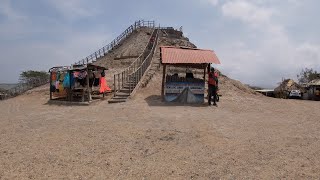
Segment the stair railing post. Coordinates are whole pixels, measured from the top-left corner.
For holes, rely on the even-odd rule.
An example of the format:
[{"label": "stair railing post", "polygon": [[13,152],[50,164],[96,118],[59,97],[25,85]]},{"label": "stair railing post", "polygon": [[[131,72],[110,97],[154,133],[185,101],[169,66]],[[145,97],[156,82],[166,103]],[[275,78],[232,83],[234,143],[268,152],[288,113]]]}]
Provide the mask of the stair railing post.
[{"label": "stair railing post", "polygon": [[120,90],[121,89],[120,86],[120,73],[118,73],[118,89]]},{"label": "stair railing post", "polygon": [[130,76],[130,72],[129,70],[128,79],[129,92],[131,95],[131,83]]},{"label": "stair railing post", "polygon": [[[138,77],[139,73],[137,72],[135,72],[135,87],[138,83]],[[140,68],[139,67],[139,69],[140,69]],[[137,69],[137,71],[138,71],[138,70]]]},{"label": "stair railing post", "polygon": [[137,80],[139,82],[142,76],[143,72],[143,64],[141,64],[139,71],[139,76]]},{"label": "stair railing post", "polygon": [[124,87],[124,72],[122,72],[122,77],[121,81],[122,83],[122,87]]},{"label": "stair railing post", "polygon": [[116,95],[116,75],[114,73],[114,98]]}]

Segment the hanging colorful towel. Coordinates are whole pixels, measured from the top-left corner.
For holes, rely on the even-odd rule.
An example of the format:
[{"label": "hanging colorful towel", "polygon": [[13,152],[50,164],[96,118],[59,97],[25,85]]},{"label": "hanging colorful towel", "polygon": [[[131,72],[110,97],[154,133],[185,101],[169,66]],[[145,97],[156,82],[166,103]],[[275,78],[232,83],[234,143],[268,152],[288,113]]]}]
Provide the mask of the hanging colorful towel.
[{"label": "hanging colorful towel", "polygon": [[111,90],[109,86],[108,87],[107,82],[105,78],[106,77],[101,77],[100,80],[100,93],[109,92],[111,92]]},{"label": "hanging colorful towel", "polygon": [[57,73],[55,72],[51,72],[51,81],[54,82],[57,80]]},{"label": "hanging colorful towel", "polygon": [[71,88],[70,79],[70,73],[68,73],[64,75],[63,82],[63,87],[67,88]]}]

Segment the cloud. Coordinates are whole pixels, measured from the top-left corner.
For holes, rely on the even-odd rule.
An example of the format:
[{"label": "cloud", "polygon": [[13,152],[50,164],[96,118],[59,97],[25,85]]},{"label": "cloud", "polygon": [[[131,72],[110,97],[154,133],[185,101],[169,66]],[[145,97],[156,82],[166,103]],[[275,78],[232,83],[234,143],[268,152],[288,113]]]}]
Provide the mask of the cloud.
[{"label": "cloud", "polygon": [[268,23],[269,23],[271,17],[273,13],[273,10],[271,9],[266,8],[257,6],[256,5],[244,0],[237,0],[235,1],[229,1],[222,5],[222,9],[223,15],[229,17],[241,20],[250,24],[253,25]]},{"label": "cloud", "polygon": [[[219,6],[225,21],[236,21],[242,24],[235,29],[246,29],[238,32],[238,36],[230,36],[231,38],[226,35],[225,41],[221,43],[218,47],[221,59],[223,63],[222,68],[225,73],[246,83],[268,87],[274,87],[283,78],[296,78],[296,74],[304,67],[319,68],[320,56],[319,45],[305,41],[300,43],[293,37],[289,36],[289,31],[284,24],[279,22],[277,18],[281,17],[286,12],[284,7],[280,7],[273,3],[272,6],[263,0],[258,1],[242,0],[227,0]],[[287,0],[287,6],[291,5],[295,6],[299,5],[294,1]],[[234,34],[237,30],[230,32]]]},{"label": "cloud", "polygon": [[219,2],[219,0],[208,0],[209,3],[215,6],[217,6]]},{"label": "cloud", "polygon": [[[163,0],[163,4],[171,3],[171,7],[163,5],[159,10],[157,2],[144,0],[139,2],[126,1],[115,2],[98,0],[93,1],[79,0],[47,0],[36,2],[32,1],[25,3],[9,0],[0,0],[0,52],[1,56],[0,77],[0,82],[17,80],[19,71],[32,68],[45,69],[57,65],[68,65],[85,57],[107,43],[138,17],[145,18],[152,17],[160,23],[170,26],[182,25],[189,35],[191,40],[199,47],[214,49],[221,60],[223,73],[228,75],[245,83],[270,87],[274,86],[283,77],[295,78],[301,68],[308,67],[320,69],[319,65],[320,39],[317,31],[320,27],[320,23],[311,18],[319,16],[318,9],[320,3],[314,0],[303,2],[296,0],[196,0],[191,0],[187,3],[180,1],[173,3],[169,0]],[[117,14],[119,5],[124,4],[121,14]],[[163,14],[162,8],[166,8],[167,13]],[[185,9],[190,9],[187,14]]]},{"label": "cloud", "polygon": [[12,5],[10,0],[1,0],[0,11],[0,15],[2,14],[4,16],[9,20],[24,20],[26,17],[20,14],[12,8]]},{"label": "cloud", "polygon": [[98,3],[84,0],[48,0],[49,3],[65,17],[71,19],[78,19],[84,17],[90,17],[98,15],[100,12],[101,14],[101,8],[98,6],[95,5]]},{"label": "cloud", "polygon": [[[1,14],[5,14],[8,20],[6,21],[0,22],[0,51],[1,55],[0,78],[0,83],[7,82],[17,82],[19,73],[22,71],[31,69],[38,70],[47,70],[51,67],[59,65],[69,65],[85,57],[100,48],[112,39],[111,38],[110,34],[107,30],[100,27],[98,25],[94,28],[79,28],[75,31],[76,26],[71,26],[69,22],[63,22],[57,17],[48,15],[40,18],[31,13],[26,14],[18,13],[21,9],[14,9],[10,0],[5,0],[5,6],[1,6]],[[92,16],[88,14],[91,10],[86,11],[86,5],[79,2],[81,1],[72,1],[77,3],[67,4],[69,3],[60,4],[61,12],[63,8],[66,8],[62,11],[68,12],[68,7],[71,14],[64,14],[65,16],[69,16],[71,22],[74,22],[84,16]],[[82,17],[74,16],[78,15]]]},{"label": "cloud", "polygon": [[3,61],[4,67],[0,67],[2,72],[6,72],[10,73],[15,72],[16,75],[12,76],[0,76],[0,82],[16,82],[18,74],[22,71],[27,70],[33,69],[38,70],[43,70],[47,71],[50,67],[57,66],[65,65],[67,66],[85,57],[104,45],[105,45],[105,40],[111,40],[111,36],[107,35],[103,32],[94,31],[96,32],[67,33],[63,38],[65,39],[62,43],[61,41],[57,42],[46,41],[44,42],[22,42],[18,44],[8,45],[0,45],[1,51],[1,58]]}]

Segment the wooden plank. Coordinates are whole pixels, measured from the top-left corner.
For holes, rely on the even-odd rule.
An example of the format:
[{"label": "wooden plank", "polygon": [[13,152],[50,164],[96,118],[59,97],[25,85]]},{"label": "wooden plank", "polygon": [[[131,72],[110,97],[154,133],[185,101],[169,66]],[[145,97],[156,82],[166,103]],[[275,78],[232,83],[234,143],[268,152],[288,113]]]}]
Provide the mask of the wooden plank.
[{"label": "wooden plank", "polygon": [[88,98],[88,102],[92,101],[91,100],[91,95],[89,81],[89,70],[87,66],[86,72],[87,70],[87,75],[86,79],[87,83],[87,88]]},{"label": "wooden plank", "polygon": [[116,90],[116,75],[114,73],[114,96],[115,98]]},{"label": "wooden plank", "polygon": [[50,82],[49,86],[50,98],[50,100],[52,100],[52,94],[51,90],[52,78],[52,72],[50,72],[50,79],[49,84]]},{"label": "wooden plank", "polygon": [[166,70],[166,64],[164,64],[163,67],[163,73],[162,82],[161,97],[164,102],[164,92],[165,84]]}]

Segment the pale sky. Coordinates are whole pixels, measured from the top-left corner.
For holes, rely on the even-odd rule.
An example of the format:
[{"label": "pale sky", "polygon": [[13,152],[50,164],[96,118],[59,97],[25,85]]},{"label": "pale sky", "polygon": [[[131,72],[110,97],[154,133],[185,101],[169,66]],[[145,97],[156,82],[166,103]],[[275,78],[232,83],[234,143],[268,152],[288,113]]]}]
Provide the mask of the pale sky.
[{"label": "pale sky", "polygon": [[136,20],[142,19],[155,21],[162,26],[183,27],[185,35],[200,48],[214,50],[222,63],[219,67],[224,74],[248,84],[266,87],[275,87],[282,77],[295,78],[301,69],[307,67],[320,71],[320,38],[319,33],[320,25],[319,14],[320,0],[169,0],[158,1],[152,0],[119,0],[115,1],[105,0],[0,0],[0,83],[8,83],[17,82],[20,72],[26,70],[43,70],[47,71],[50,67],[60,65],[69,65],[85,57],[107,44]]}]

